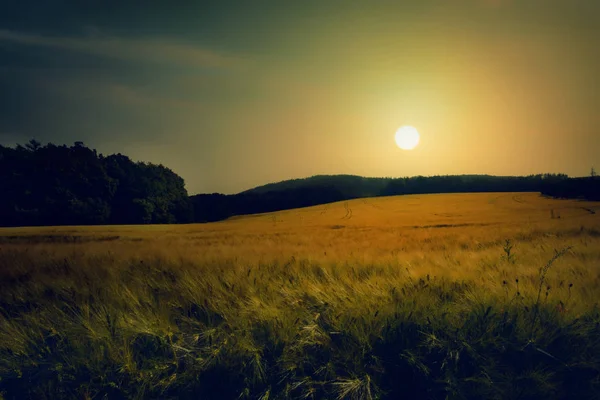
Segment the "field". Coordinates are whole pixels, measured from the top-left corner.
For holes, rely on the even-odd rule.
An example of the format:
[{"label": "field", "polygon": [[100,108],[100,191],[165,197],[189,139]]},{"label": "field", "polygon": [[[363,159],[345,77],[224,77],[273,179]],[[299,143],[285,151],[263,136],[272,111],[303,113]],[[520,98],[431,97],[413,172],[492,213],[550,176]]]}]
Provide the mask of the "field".
[{"label": "field", "polygon": [[419,195],[363,199],[288,211],[240,217],[212,224],[178,225],[21,228],[0,229],[0,399],[116,399],[129,398],[274,399],[479,398],[502,399],[558,398],[600,398],[600,203],[545,198],[536,193],[487,193],[475,194]]}]

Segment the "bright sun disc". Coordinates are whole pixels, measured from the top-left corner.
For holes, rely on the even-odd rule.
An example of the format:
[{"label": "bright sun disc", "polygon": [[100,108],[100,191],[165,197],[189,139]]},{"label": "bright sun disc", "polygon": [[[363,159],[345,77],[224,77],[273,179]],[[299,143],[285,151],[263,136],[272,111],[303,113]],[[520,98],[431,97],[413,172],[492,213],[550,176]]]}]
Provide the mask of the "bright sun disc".
[{"label": "bright sun disc", "polygon": [[398,129],[395,135],[395,139],[396,143],[401,149],[406,150],[411,150],[415,148],[419,144],[420,136],[416,128],[409,126],[403,126]]}]

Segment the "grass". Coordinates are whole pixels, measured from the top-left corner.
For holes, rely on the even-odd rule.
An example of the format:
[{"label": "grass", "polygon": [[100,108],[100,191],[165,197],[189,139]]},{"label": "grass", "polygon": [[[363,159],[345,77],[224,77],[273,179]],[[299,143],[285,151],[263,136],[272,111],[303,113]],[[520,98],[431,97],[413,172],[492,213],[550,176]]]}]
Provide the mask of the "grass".
[{"label": "grass", "polygon": [[[545,199],[536,194],[489,194],[409,196],[358,200],[277,213],[243,217],[207,225],[25,228],[0,230],[0,399],[114,399],[129,398],[277,399],[478,398],[507,399],[600,397],[600,218],[585,209],[598,210],[597,203]],[[552,209],[562,218],[550,218]]]}]

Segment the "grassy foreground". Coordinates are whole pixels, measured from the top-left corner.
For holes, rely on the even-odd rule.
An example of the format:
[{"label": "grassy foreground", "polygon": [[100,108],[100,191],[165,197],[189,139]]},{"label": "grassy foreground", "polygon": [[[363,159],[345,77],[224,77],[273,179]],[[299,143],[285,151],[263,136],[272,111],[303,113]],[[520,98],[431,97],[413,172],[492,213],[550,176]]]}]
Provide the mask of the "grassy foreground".
[{"label": "grassy foreground", "polygon": [[114,399],[129,398],[274,399],[479,398],[502,399],[558,398],[600,398],[600,204],[545,199],[536,194],[489,194],[409,196],[360,200],[229,220],[207,225],[0,229],[0,399]]}]

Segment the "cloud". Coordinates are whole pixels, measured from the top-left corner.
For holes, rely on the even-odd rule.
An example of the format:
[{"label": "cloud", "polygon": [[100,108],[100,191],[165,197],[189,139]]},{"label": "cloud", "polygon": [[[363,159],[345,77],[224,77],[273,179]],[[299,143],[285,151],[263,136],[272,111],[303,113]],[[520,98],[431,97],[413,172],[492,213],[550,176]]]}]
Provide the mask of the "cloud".
[{"label": "cloud", "polygon": [[239,67],[245,63],[244,59],[220,53],[210,49],[181,42],[166,38],[153,37],[139,38],[100,37],[96,36],[88,37],[76,37],[44,36],[6,30],[0,30],[0,42],[5,42],[31,46],[39,46],[111,58],[124,61],[145,62],[175,65],[190,67],[227,69]]},{"label": "cloud", "polygon": [[97,104],[110,104],[119,107],[127,107],[131,109],[177,109],[182,111],[197,110],[204,104],[198,100],[183,99],[167,95],[158,91],[151,91],[132,85],[115,82],[109,79],[99,80],[92,80],[87,77],[82,77],[65,77],[58,79],[37,82],[37,87],[51,93],[54,98],[71,99],[78,101],[91,101]]}]

